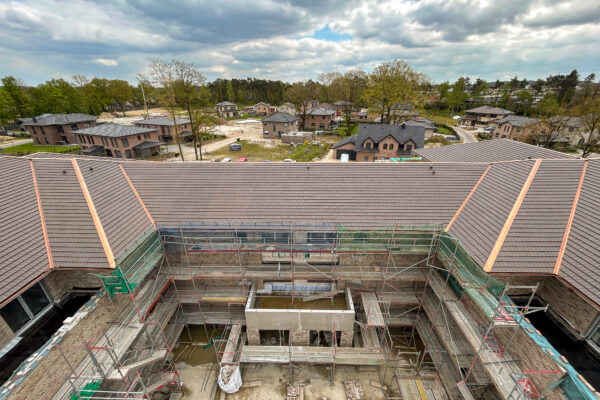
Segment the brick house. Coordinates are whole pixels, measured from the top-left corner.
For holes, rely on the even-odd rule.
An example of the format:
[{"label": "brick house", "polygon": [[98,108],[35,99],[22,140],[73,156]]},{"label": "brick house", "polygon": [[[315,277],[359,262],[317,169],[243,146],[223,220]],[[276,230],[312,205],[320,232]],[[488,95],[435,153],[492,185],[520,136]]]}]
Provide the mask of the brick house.
[{"label": "brick house", "polygon": [[398,125],[376,124],[359,124],[358,133],[348,137],[337,143],[332,147],[336,152],[336,158],[340,159],[343,154],[348,154],[350,160],[363,161],[367,161],[388,160],[392,158],[403,156],[409,156],[413,150],[424,146],[425,134],[425,126],[421,124],[417,125],[404,124]]},{"label": "brick house", "polygon": [[222,101],[224,102],[217,103],[215,107],[216,107],[217,116],[224,118],[235,117],[239,115],[236,103],[232,103],[227,101]]},{"label": "brick house", "polygon": [[304,129],[309,129],[313,130],[320,129],[326,129],[330,128],[333,122],[333,119],[337,112],[333,110],[328,110],[320,108],[316,108],[309,111],[306,115],[304,123]]},{"label": "brick house", "polygon": [[493,107],[487,105],[467,110],[465,116],[461,117],[460,124],[462,126],[470,127],[487,126],[489,125],[491,121],[510,115],[515,114],[511,111],[507,110],[501,108]]},{"label": "brick house", "polygon": [[263,102],[259,102],[253,106],[253,110],[255,114],[255,116],[261,116],[265,117],[270,115],[276,111],[276,108],[270,105]]},{"label": "brick house", "polygon": [[277,107],[277,111],[286,113],[292,115],[296,115],[296,110],[295,105],[289,102],[286,102]]},{"label": "brick house", "polygon": [[491,138],[498,139],[506,138],[518,140],[527,136],[534,132],[539,126],[540,120],[533,118],[513,115],[509,115],[491,122],[490,121],[490,126],[496,126]]},{"label": "brick house", "polygon": [[35,144],[44,145],[76,144],[77,142],[73,136],[72,131],[81,129],[96,125],[97,116],[78,113],[70,114],[44,114],[31,118],[23,118],[18,122],[25,127],[30,134]]},{"label": "brick house", "polygon": [[334,108],[335,107],[337,115],[340,116],[344,114],[344,113],[347,109],[352,107],[352,103],[347,101],[337,101],[333,103]]},{"label": "brick house", "polygon": [[190,120],[179,117],[175,117],[175,123],[172,117],[168,116],[160,116],[134,122],[134,125],[147,128],[156,129],[159,133],[159,141],[168,143],[172,143],[177,133],[182,133],[191,132],[192,128]]},{"label": "brick house", "polygon": [[298,117],[282,112],[276,112],[263,119],[263,134],[265,138],[281,138],[282,134],[289,132],[298,130]]},{"label": "brick house", "polygon": [[164,144],[160,140],[161,135],[156,127],[130,126],[108,123],[79,130],[73,132],[83,150],[84,154],[99,155],[105,155],[109,157],[122,158],[145,158],[149,156],[158,155],[160,151],[160,145]]}]

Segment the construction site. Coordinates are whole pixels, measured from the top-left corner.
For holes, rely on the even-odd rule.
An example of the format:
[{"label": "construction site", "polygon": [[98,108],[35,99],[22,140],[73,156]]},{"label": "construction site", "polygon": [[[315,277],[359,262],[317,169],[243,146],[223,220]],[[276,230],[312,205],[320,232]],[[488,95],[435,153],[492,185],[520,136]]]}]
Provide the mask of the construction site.
[{"label": "construction site", "polygon": [[[590,333],[598,316],[596,305],[581,292],[571,290],[565,297],[540,304],[540,298],[547,299],[556,276],[541,274],[494,274],[469,251],[460,232],[477,198],[507,165],[523,169],[523,181],[517,185],[492,250],[492,264],[502,265],[502,248],[519,228],[518,209],[527,210],[527,201],[540,193],[537,185],[560,164],[575,173],[572,195],[565,202],[564,226],[571,230],[578,202],[585,202],[587,177],[596,182],[600,164],[583,161],[533,160],[492,164],[421,164],[417,166],[357,166],[346,172],[347,166],[252,166],[252,173],[235,166],[176,166],[153,163],[34,158],[1,161],[33,173],[34,206],[42,214],[40,233],[52,267],[37,280],[52,299],[59,293],[97,287],[92,297],[38,350],[20,365],[0,390],[0,399],[259,399],[270,398],[293,399],[600,399],[596,388],[560,353],[531,322],[532,315],[549,312],[556,302],[592,305]],[[427,189],[443,183],[461,189],[439,200],[449,206],[442,216],[418,217],[418,200],[411,208],[412,218],[359,216],[342,223],[340,214],[328,214],[322,194],[301,196],[305,187],[298,177],[308,172],[359,176],[365,167],[364,184],[381,172],[437,179],[419,187],[428,198]],[[73,245],[61,249],[60,235],[52,231],[67,216],[53,210],[44,189],[43,174],[54,174],[52,185],[74,201],[76,197],[68,188],[78,189],[91,214],[89,225],[100,237],[99,255],[109,254],[108,266],[86,269],[67,266]],[[301,204],[290,206],[291,197],[259,209],[242,200],[235,200],[236,215],[220,210],[224,218],[200,217],[193,209],[206,213],[217,206],[215,191],[226,191],[257,173],[279,175],[285,167],[285,179],[265,182],[302,199]],[[198,192],[193,204],[164,199],[174,191],[149,184],[148,175],[169,187],[196,179],[219,179],[223,186],[200,192],[208,182],[191,184]],[[114,216],[108,182],[132,217]],[[557,247],[558,257],[567,258],[564,227]],[[350,196],[339,191],[335,192],[341,208]],[[363,203],[363,208],[391,209],[383,204]],[[290,208],[303,206],[309,219]],[[83,259],[93,259],[93,249]],[[159,169],[172,178],[161,177]],[[160,193],[155,199],[145,194]],[[177,196],[186,197],[185,188]]]}]

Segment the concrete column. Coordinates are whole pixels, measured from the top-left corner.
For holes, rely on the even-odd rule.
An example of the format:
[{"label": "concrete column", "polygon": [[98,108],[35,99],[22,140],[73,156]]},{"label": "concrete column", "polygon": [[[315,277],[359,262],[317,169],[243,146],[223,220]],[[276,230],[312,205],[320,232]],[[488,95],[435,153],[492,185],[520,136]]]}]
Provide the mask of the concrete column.
[{"label": "concrete column", "polygon": [[343,331],[341,332],[340,341],[340,347],[352,347],[353,341],[353,331],[351,330],[349,331]]},{"label": "concrete column", "polygon": [[292,345],[299,346],[309,346],[310,344],[310,331],[308,330],[293,330],[295,331],[290,331],[290,341]]},{"label": "concrete column", "polygon": [[260,337],[259,330],[257,329],[247,329],[247,334],[248,344],[251,345],[260,345]]}]

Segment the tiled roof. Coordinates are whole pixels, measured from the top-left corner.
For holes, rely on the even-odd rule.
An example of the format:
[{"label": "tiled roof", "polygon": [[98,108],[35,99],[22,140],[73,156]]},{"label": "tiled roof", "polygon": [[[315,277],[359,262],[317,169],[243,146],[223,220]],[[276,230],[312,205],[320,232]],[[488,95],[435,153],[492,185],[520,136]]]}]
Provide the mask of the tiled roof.
[{"label": "tiled roof", "polygon": [[232,103],[228,101],[223,101],[221,102],[216,104],[216,106],[234,106],[237,104],[233,103]]},{"label": "tiled roof", "polygon": [[44,114],[31,118],[24,118],[20,120],[21,124],[27,126],[29,125],[34,126],[59,125],[65,125],[75,123],[91,121],[96,121],[97,117],[96,116],[79,113],[72,113],[70,114]]},{"label": "tiled roof", "polygon": [[[137,197],[137,193],[158,225],[172,228],[187,223],[326,223],[368,227],[395,224],[451,224],[449,231],[457,237],[474,260],[493,274],[556,275],[600,307],[600,199],[600,160],[563,159],[529,160],[490,163],[409,163],[405,164],[277,163],[167,163],[115,160],[77,156],[72,158],[0,158],[0,166],[11,173],[0,176],[0,189],[7,200],[0,207],[0,304],[49,271],[50,258],[46,249],[41,220],[45,221],[52,260],[56,269],[108,269],[110,261],[100,239],[99,223],[115,259],[142,233],[153,227]],[[38,208],[34,178],[38,185],[42,215]]]},{"label": "tiled roof", "polygon": [[509,115],[499,119],[493,121],[496,123],[501,124],[505,123],[509,123],[514,126],[520,127],[524,127],[532,125],[541,121],[539,119],[515,115]]},{"label": "tiled roof", "polygon": [[467,143],[436,147],[434,148],[420,148],[415,150],[414,153],[431,162],[492,162],[516,160],[535,159],[539,158],[548,159],[572,159],[573,157],[567,154],[544,148],[509,139],[493,139],[471,143]]},{"label": "tiled roof", "polygon": [[144,141],[132,147],[135,149],[147,149],[156,147],[161,145],[165,143],[162,142],[148,141]]},{"label": "tiled roof", "polygon": [[[348,143],[354,143],[356,151],[377,151],[377,149],[365,149],[362,145],[369,137],[374,143],[378,143],[387,137],[392,136],[398,143],[403,144],[412,139],[415,144],[415,148],[423,147],[424,143],[425,129],[425,124],[407,124],[400,125],[374,124],[359,124],[358,133],[342,140],[334,145],[333,148],[336,148]],[[399,147],[397,150],[400,151]]]},{"label": "tiled roof", "polygon": [[466,109],[466,113],[479,114],[489,114],[504,115],[515,114],[512,111],[496,107],[492,107],[487,105],[483,106],[482,106],[467,110]]},{"label": "tiled roof", "polygon": [[263,119],[263,122],[287,123],[293,122],[297,120],[298,120],[298,118],[294,116],[284,112],[276,112]]},{"label": "tiled roof", "polygon": [[74,131],[73,132],[74,134],[110,137],[123,137],[151,132],[155,132],[156,128],[149,128],[137,126],[130,126],[111,123],[106,123]]},{"label": "tiled roof", "polygon": [[[174,126],[173,117],[169,116],[158,116],[160,117],[155,117],[137,121],[133,123],[137,125],[140,124],[150,125],[169,126]],[[190,123],[190,120],[180,117],[175,117],[177,125],[187,124]]]},{"label": "tiled roof", "polygon": [[330,116],[335,115],[336,112],[334,110],[326,109],[320,107],[312,109],[308,113],[309,115],[320,116]]}]

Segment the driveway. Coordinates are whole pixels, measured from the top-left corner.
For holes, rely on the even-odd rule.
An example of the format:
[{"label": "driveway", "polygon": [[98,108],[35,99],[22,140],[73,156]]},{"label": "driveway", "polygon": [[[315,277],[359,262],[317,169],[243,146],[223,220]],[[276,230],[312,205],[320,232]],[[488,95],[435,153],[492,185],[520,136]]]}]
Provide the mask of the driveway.
[{"label": "driveway", "polygon": [[461,128],[457,126],[453,126],[453,127],[464,143],[473,143],[478,142],[477,138],[475,136],[471,131]]},{"label": "driveway", "polygon": [[18,145],[22,144],[31,143],[34,141],[31,139],[23,139],[21,140],[17,140],[11,141],[4,143],[0,144],[0,149],[2,149]]}]

